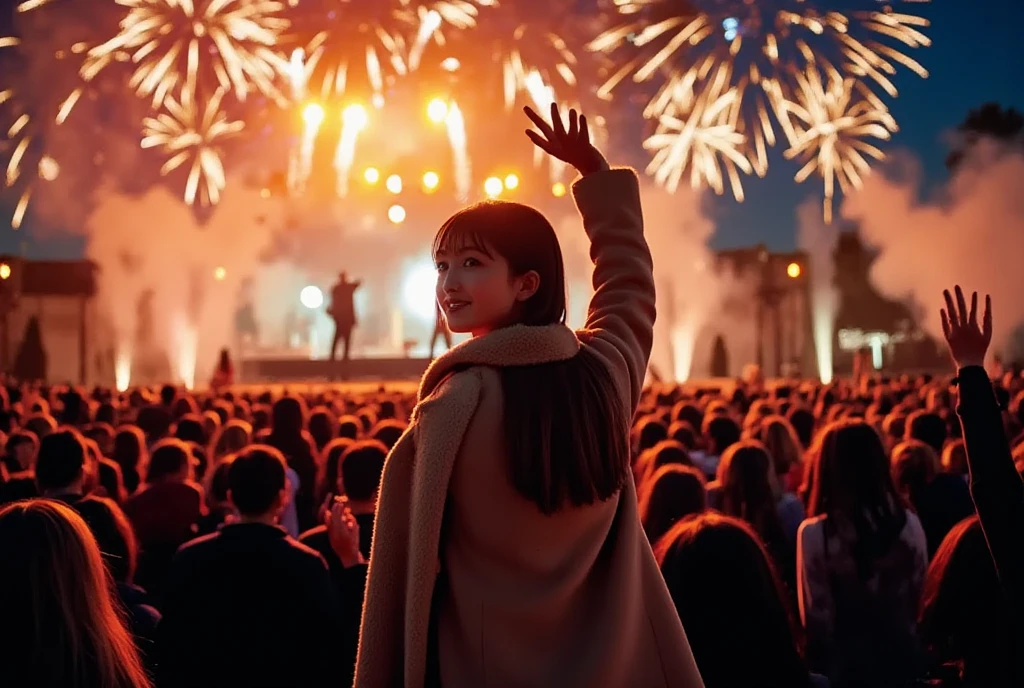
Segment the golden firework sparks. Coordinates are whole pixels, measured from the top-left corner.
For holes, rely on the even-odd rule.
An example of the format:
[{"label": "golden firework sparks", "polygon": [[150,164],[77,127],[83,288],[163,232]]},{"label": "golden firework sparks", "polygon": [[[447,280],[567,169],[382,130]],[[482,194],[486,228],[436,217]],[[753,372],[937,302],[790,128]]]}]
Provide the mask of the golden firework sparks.
[{"label": "golden firework sparks", "polygon": [[142,148],[160,148],[168,157],[161,169],[161,174],[166,175],[186,165],[189,169],[184,195],[185,202],[192,206],[198,198],[202,204],[217,204],[226,182],[220,147],[223,140],[240,132],[244,126],[241,121],[231,121],[220,107],[226,89],[220,89],[202,107],[196,104],[194,95],[187,90],[183,91],[180,100],[170,96],[164,99],[165,111],[144,121]]},{"label": "golden firework sparks", "polygon": [[795,140],[785,155],[790,159],[797,159],[804,163],[794,179],[801,183],[815,172],[824,179],[824,213],[826,222],[831,222],[836,183],[843,193],[861,186],[863,176],[871,170],[867,158],[882,160],[886,156],[879,148],[863,139],[888,140],[898,129],[896,122],[879,98],[861,83],[850,77],[840,78],[834,75],[826,81],[816,69],[798,76],[797,99],[786,106],[792,116]]},{"label": "golden firework sparks", "polygon": [[287,70],[287,62],[276,49],[279,36],[289,25],[282,15],[286,5],[276,0],[115,0],[129,9],[117,36],[91,50],[82,74],[88,79],[107,64],[120,52],[128,53],[136,67],[128,85],[144,97],[151,97],[155,106],[159,106],[170,93],[180,90],[196,93],[199,88],[213,86],[232,90],[240,101],[253,89],[284,102],[275,85],[276,78]]},{"label": "golden firework sparks", "polygon": [[793,86],[803,72],[821,71],[833,78],[853,79],[864,86],[875,84],[894,98],[897,94],[890,77],[902,66],[925,78],[928,71],[906,51],[929,46],[931,41],[921,32],[930,22],[918,16],[887,10],[856,12],[849,16],[833,11],[819,11],[810,0],[715,0],[615,0],[618,22],[591,42],[588,49],[626,58],[601,87],[600,94],[606,97],[627,78],[640,83],[658,78],[661,86],[643,113],[650,119],[661,119],[685,93],[701,89],[724,74],[735,96],[740,116],[736,130],[746,136],[745,153],[757,174],[764,174],[768,165],[767,148],[776,144],[775,123],[781,127],[791,147],[794,143],[794,133],[787,118],[787,104],[798,97]]},{"label": "golden firework sparks", "polygon": [[710,187],[719,195],[724,193],[727,178],[737,202],[744,198],[740,172],[751,174],[753,167],[743,151],[747,137],[737,128],[739,96],[737,89],[729,87],[725,78],[718,78],[699,93],[678,94],[667,109],[670,114],[661,115],[656,133],[644,142],[644,148],[655,153],[647,171],[671,193],[675,191],[684,173],[688,171],[692,188]]}]

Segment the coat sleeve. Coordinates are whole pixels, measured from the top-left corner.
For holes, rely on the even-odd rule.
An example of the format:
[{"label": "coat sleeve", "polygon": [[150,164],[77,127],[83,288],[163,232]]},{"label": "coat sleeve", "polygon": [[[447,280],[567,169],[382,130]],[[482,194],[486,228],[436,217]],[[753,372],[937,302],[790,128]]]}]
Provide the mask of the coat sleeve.
[{"label": "coat sleeve", "polygon": [[593,276],[594,295],[591,300],[585,328],[593,346],[610,362],[613,377],[629,394],[631,415],[637,409],[652,346],[655,317],[655,288],[652,257],[644,235],[638,180],[634,172],[628,169],[615,169],[592,174],[578,180],[573,187],[573,194],[591,245],[591,257],[595,266]]},{"label": "coat sleeve", "polygon": [[959,402],[957,410],[961,422],[967,453],[971,493],[996,570],[1009,602],[1017,612],[1017,618],[1024,618],[1024,551],[1020,544],[1024,538],[1024,483],[1015,468],[996,398],[986,371],[981,366],[971,366],[959,370]]}]

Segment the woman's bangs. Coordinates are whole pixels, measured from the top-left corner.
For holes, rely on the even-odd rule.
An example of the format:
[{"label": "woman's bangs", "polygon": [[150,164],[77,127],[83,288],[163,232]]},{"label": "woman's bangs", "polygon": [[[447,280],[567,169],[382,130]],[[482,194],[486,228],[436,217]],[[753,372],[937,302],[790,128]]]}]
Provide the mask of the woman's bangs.
[{"label": "woman's bangs", "polygon": [[454,254],[469,250],[480,252],[489,258],[493,258],[492,252],[470,218],[466,217],[467,213],[461,212],[449,219],[441,228],[435,237],[432,249],[432,256],[436,257],[439,253]]}]

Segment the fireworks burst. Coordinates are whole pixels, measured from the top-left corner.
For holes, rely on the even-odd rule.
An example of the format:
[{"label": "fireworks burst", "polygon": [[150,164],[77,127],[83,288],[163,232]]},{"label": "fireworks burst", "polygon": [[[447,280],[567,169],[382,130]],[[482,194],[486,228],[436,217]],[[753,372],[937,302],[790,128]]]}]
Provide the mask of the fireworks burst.
[{"label": "fireworks burst", "polygon": [[141,148],[158,148],[169,157],[161,168],[161,174],[166,175],[188,164],[189,170],[184,195],[185,202],[192,206],[198,198],[204,204],[217,204],[226,182],[220,147],[223,140],[240,132],[244,125],[238,121],[230,121],[220,106],[225,90],[221,89],[201,106],[196,104],[194,95],[186,89],[182,93],[180,101],[171,96],[164,99],[165,111],[144,121],[144,136],[141,142]]},{"label": "fireworks burst", "polygon": [[275,85],[276,78],[287,69],[287,64],[276,49],[279,36],[289,25],[282,15],[286,5],[276,0],[115,0],[128,9],[117,36],[89,51],[89,59],[83,67],[83,76],[89,79],[123,52],[129,54],[136,67],[128,84],[142,97],[151,97],[154,107],[159,107],[171,93],[179,90],[195,93],[201,88],[215,87],[232,90],[240,101],[254,89],[280,102],[284,101]]},{"label": "fireworks burst", "polygon": [[444,28],[466,29],[475,25],[479,6],[489,5],[493,0],[470,2],[466,0],[438,0],[416,3],[404,0],[296,0],[297,8],[292,44],[301,46],[292,52],[291,82],[296,83],[295,63],[303,69],[301,80],[311,88],[313,95],[325,102],[347,95],[372,101],[379,108],[383,102],[383,91],[388,78],[405,75],[417,68],[425,48],[431,41],[444,44]]},{"label": "fireworks burst", "polygon": [[691,92],[673,101],[671,110],[674,114],[661,115],[657,132],[644,143],[645,148],[655,153],[647,171],[670,192],[674,192],[685,171],[689,169],[691,186],[696,189],[706,185],[720,195],[724,193],[726,177],[738,202],[743,200],[743,190],[739,172],[751,173],[753,167],[742,151],[747,138],[736,128],[739,117],[739,95],[736,89],[729,88],[724,78],[719,78],[697,95]]},{"label": "fireworks burst", "polygon": [[864,139],[888,140],[898,129],[896,122],[879,99],[859,81],[833,73],[827,83],[816,69],[798,76],[797,100],[787,106],[794,119],[794,142],[786,154],[787,158],[800,160],[804,164],[794,179],[798,182],[804,181],[815,172],[824,179],[824,211],[826,222],[831,222],[832,206],[836,182],[843,193],[861,186],[862,178],[871,168],[865,156],[878,160],[884,159],[884,152]]},{"label": "fireworks burst", "polygon": [[829,75],[829,83],[854,79],[861,94],[877,87],[893,97],[899,95],[891,80],[900,65],[925,78],[926,69],[905,51],[931,45],[922,30],[930,24],[926,19],[887,8],[843,14],[833,11],[818,11],[806,0],[778,0],[754,2],[743,0],[615,0],[619,22],[592,41],[588,48],[611,55],[628,52],[632,54],[602,85],[600,95],[606,96],[628,79],[638,83],[660,78],[660,88],[643,112],[649,119],[677,118],[675,110],[691,93],[723,80],[735,94],[736,129],[745,139],[743,150],[753,171],[763,176],[768,166],[767,149],[777,143],[776,125],[780,127],[792,149],[798,133],[792,128],[788,115],[791,101],[806,97],[795,84],[817,70]]}]

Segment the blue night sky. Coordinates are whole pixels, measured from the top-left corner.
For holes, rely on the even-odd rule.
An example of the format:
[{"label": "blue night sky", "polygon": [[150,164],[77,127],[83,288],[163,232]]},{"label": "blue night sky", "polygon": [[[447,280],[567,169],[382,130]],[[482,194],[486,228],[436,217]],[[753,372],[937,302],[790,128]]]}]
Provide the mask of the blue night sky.
[{"label": "blue night sky", "polygon": [[[915,4],[904,8],[927,17],[933,22],[927,32],[934,45],[915,54],[932,73],[926,81],[903,69],[894,81],[900,91],[900,98],[889,103],[901,129],[886,149],[910,149],[922,162],[928,184],[941,184],[946,175],[943,162],[947,152],[944,135],[961,121],[969,110],[991,100],[1024,111],[1024,34],[1024,0],[935,0],[928,4]],[[780,148],[775,153],[766,179],[747,178],[743,181],[747,198],[744,204],[736,204],[731,197],[712,199],[711,210],[718,228],[712,244],[718,249],[763,243],[782,251],[795,247],[795,207],[809,197],[820,197],[820,185],[813,180],[798,186],[791,180],[797,168],[783,159]],[[33,236],[30,219],[21,232],[0,228],[0,253],[21,253],[34,258],[79,258],[83,251],[83,239],[78,236],[54,236],[52,232],[38,238]],[[842,10],[865,6],[864,0],[817,3]],[[0,204],[5,222],[10,216],[12,198],[4,197]],[[1,15],[7,15],[12,0],[0,0]],[[0,29],[7,23],[7,16],[2,17]]]}]

